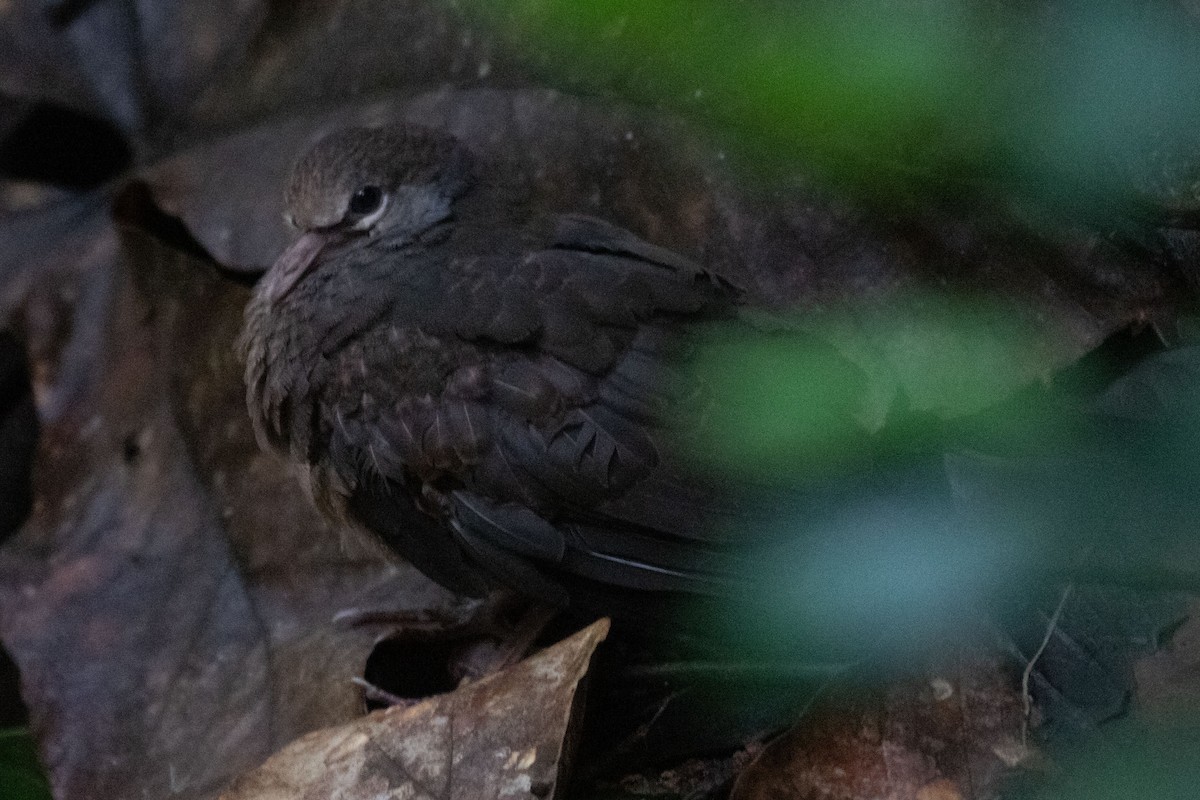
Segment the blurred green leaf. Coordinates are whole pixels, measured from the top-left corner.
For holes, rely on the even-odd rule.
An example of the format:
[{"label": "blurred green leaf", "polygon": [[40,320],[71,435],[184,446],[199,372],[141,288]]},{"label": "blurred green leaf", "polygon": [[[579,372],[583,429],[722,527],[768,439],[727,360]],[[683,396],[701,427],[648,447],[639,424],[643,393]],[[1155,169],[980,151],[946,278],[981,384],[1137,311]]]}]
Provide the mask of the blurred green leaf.
[{"label": "blurred green leaf", "polygon": [[799,333],[767,333],[741,328],[718,328],[708,332],[690,369],[708,393],[701,439],[693,444],[700,460],[735,473],[753,475],[758,481],[794,481],[799,475],[835,473],[865,456],[862,419],[865,409],[867,385],[864,373],[824,340]]},{"label": "blurred green leaf", "polygon": [[998,307],[913,296],[873,314],[843,315],[795,322],[795,330],[757,330],[748,326],[717,328],[707,332],[691,365],[691,373],[708,391],[701,439],[688,443],[699,460],[718,469],[772,483],[795,482],[797,478],[837,474],[866,465],[880,454],[880,440],[871,438],[882,430],[890,441],[902,436],[910,449],[925,450],[938,445],[943,422],[983,411],[1004,401],[1048,372],[1053,357],[1031,331]]},{"label": "blurred green leaf", "polygon": [[484,21],[499,28],[541,63],[568,80],[601,85],[618,83],[622,94],[651,102],[684,103],[756,138],[810,155],[851,152],[862,158],[894,161],[909,148],[925,149],[938,119],[952,104],[961,108],[971,96],[972,60],[959,7],[951,2],[935,2],[897,14],[871,0],[805,4],[802,10],[769,4],[734,4],[720,0],[661,0],[652,4],[631,0],[597,0],[588,4],[558,0],[470,0],[465,4]]},{"label": "blurred green leaf", "polygon": [[855,321],[860,333],[852,333],[864,339],[864,366],[872,373],[874,382],[902,395],[906,408],[947,420],[978,412],[1004,401],[1016,391],[1046,374],[1054,360],[1046,344],[1010,310],[973,300],[914,296],[905,301],[894,301],[885,312],[868,317],[861,314]]},{"label": "blurred green leaf", "polygon": [[27,729],[7,729],[0,731],[0,800],[50,800],[51,796],[50,788],[38,761],[35,742]]},{"label": "blurred green leaf", "polygon": [[866,656],[901,663],[961,630],[984,598],[1012,579],[1012,566],[998,557],[995,545],[976,532],[954,528],[942,498],[920,482],[878,480],[862,487],[856,499],[842,494],[828,504],[799,516],[791,514],[777,522],[787,532],[783,544],[753,563],[744,576],[755,591],[730,606],[728,637],[747,649],[829,661]]},{"label": "blurred green leaf", "polygon": [[1193,800],[1200,784],[1200,726],[1194,720],[1174,726],[1156,726],[1131,718],[1106,725],[1086,741],[1063,754],[1048,785],[1038,787],[1020,786],[1007,793],[1007,800]]},{"label": "blurred green leaf", "polygon": [[1135,4],[1110,0],[1057,3],[1053,14],[1042,13],[1042,4],[982,4],[945,0],[915,4],[873,0],[793,3],[716,0],[594,0],[456,0],[554,81],[702,115],[735,132],[751,163],[767,174],[800,158],[823,167],[841,181],[874,192],[917,177],[923,183],[1024,185],[1043,201],[1091,214],[1124,214],[1144,210],[1143,203],[1200,206],[1194,169],[1180,168],[1178,153],[1194,154],[1200,130],[1200,99],[1192,89],[1200,78],[1196,23],[1179,4]]},{"label": "blurred green leaf", "polygon": [[[776,543],[746,561],[744,579],[755,594],[729,607],[730,639],[823,656],[889,648],[898,657],[952,634],[966,613],[1013,610],[1034,592],[1069,581],[1145,587],[1155,591],[1198,588],[1196,520],[1200,509],[1199,347],[1182,347],[1154,354],[1123,375],[1079,394],[1048,383],[1017,391],[1037,374],[1038,350],[1016,325],[983,310],[924,304],[923,313],[859,324],[855,345],[842,329],[839,349],[810,336],[769,333],[714,337],[697,363],[711,391],[709,464],[734,482],[755,478],[776,488],[753,499],[765,511],[760,540]],[[888,387],[909,406],[923,410],[902,427],[901,447],[887,447],[898,412],[871,436],[858,415],[874,385]],[[840,354],[855,351],[860,370]]]}]

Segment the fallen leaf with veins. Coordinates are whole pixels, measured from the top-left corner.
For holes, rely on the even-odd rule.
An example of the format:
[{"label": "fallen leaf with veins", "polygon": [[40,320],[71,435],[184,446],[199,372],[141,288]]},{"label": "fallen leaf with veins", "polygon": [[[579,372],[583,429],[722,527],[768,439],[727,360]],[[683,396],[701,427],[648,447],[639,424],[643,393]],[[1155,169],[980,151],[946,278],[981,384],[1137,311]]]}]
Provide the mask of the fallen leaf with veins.
[{"label": "fallen leaf with veins", "polygon": [[587,673],[593,651],[608,633],[608,620],[600,620],[577,634],[501,672],[410,707],[398,706],[374,712],[354,722],[305,735],[235,782],[220,800],[312,800],[335,797],[345,800],[365,800],[385,797],[451,800],[544,800],[555,797],[569,753],[565,752],[578,686]]}]

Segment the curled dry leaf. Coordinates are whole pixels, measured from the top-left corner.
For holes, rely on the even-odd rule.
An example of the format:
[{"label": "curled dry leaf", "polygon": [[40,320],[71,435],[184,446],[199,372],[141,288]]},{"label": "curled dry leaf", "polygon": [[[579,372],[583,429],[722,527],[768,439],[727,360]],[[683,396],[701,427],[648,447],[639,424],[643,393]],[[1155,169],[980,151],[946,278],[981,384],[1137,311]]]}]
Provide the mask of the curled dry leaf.
[{"label": "curled dry leaf", "polygon": [[347,724],[314,732],[302,737],[235,782],[220,800],[312,800],[334,796],[346,800],[366,800],[383,797],[440,798],[444,800],[539,800],[559,796],[577,690],[588,669],[592,653],[608,632],[608,620],[600,620],[577,634],[497,674],[410,707],[391,707]]}]

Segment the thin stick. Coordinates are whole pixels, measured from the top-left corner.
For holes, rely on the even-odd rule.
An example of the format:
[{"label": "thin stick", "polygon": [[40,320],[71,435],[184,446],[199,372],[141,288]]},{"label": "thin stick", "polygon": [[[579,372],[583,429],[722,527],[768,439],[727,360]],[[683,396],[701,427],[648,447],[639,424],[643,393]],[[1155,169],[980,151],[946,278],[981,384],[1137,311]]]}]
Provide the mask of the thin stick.
[{"label": "thin stick", "polygon": [[1028,729],[1032,710],[1032,699],[1029,686],[1033,670],[1037,662],[1043,654],[1056,628],[1065,605],[1073,590],[1073,583],[1068,583],[1064,588],[1058,604],[1048,622],[1045,634],[1039,646],[1028,662],[1023,672],[1021,684],[1023,708],[1023,717],[1021,733],[1021,743],[1023,748],[1027,746]]},{"label": "thin stick", "polygon": [[412,707],[422,701],[418,698],[404,698],[387,691],[357,676],[350,678],[351,682],[363,689],[366,700],[380,703],[388,707]]}]

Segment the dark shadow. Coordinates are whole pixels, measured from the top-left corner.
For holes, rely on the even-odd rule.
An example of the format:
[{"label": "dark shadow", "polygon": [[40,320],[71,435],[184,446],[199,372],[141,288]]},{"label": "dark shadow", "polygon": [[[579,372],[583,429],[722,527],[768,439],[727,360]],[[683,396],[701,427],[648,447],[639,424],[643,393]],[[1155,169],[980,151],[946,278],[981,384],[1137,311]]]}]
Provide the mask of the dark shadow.
[{"label": "dark shadow", "polygon": [[19,674],[16,666],[4,649],[0,646],[0,730],[8,728],[23,727],[28,724],[28,713],[20,696],[19,687]]},{"label": "dark shadow", "polygon": [[260,278],[259,274],[229,269],[216,260],[195,237],[181,219],[164,211],[158,206],[148,185],[142,180],[131,180],[116,193],[113,203],[113,218],[119,226],[132,228],[172,249],[185,253],[197,259],[210,263],[222,277],[244,286],[251,286]]},{"label": "dark shadow", "polygon": [[1054,378],[1054,387],[1058,392],[1070,395],[1087,396],[1099,393],[1115,381],[1155,354],[1163,352],[1168,347],[1150,325],[1135,325],[1118,330],[1073,364],[1059,372]]},{"label": "dark shadow", "polygon": [[23,523],[29,514],[32,503],[31,474],[38,434],[38,425],[28,366],[22,344],[8,332],[0,332],[0,543],[8,539]]},{"label": "dark shadow", "polygon": [[185,253],[195,258],[215,263],[214,259],[188,229],[181,219],[165,212],[156,203],[149,186],[144,181],[134,180],[123,186],[113,200],[113,217],[119,225],[135,227],[168,247]]},{"label": "dark shadow", "polygon": [[45,11],[48,19],[55,28],[63,29],[68,27],[95,5],[96,0],[59,0],[59,2],[50,4]]},{"label": "dark shadow", "polygon": [[[456,689],[457,682],[450,672],[450,666],[461,646],[461,641],[447,640],[414,641],[410,639],[390,639],[377,644],[367,660],[364,677],[367,682],[397,697],[407,699],[420,699]],[[376,708],[382,705],[369,700],[368,708]]]},{"label": "dark shadow", "polygon": [[132,162],[132,152],[121,134],[109,122],[46,102],[33,106],[21,122],[14,126],[0,141],[0,177],[44,183],[71,189],[87,189],[95,187],[123,172]]}]

